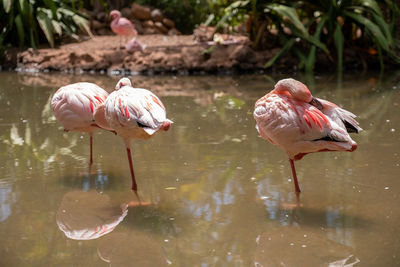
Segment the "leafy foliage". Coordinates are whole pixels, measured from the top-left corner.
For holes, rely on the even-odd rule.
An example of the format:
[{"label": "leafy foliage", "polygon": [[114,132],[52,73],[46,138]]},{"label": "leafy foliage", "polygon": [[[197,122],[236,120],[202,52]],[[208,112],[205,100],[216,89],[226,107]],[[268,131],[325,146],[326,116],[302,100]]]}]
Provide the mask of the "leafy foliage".
[{"label": "leafy foliage", "polygon": [[66,34],[74,38],[79,38],[76,34],[79,28],[91,35],[88,21],[83,14],[78,11],[74,0],[65,1],[59,0],[6,0],[2,0],[0,6],[0,24],[2,29],[0,35],[0,47],[8,44],[15,45],[19,45],[19,47],[31,47],[36,48],[42,39],[45,38],[52,48],[55,42],[55,37]]},{"label": "leafy foliage", "polygon": [[246,28],[256,48],[263,49],[280,46],[281,50],[266,63],[265,67],[271,67],[284,53],[291,53],[299,59],[299,68],[311,71],[315,68],[316,52],[321,49],[330,60],[337,64],[338,71],[342,71],[345,49],[349,48],[359,52],[363,52],[367,54],[378,54],[383,69],[384,56],[390,57],[395,62],[400,63],[400,57],[394,52],[399,46],[399,42],[396,38],[397,31],[395,22],[400,16],[399,9],[394,1],[387,0],[379,4],[374,0],[287,1],[264,1],[258,0],[240,1],[208,0],[213,11],[206,22],[219,28],[232,28],[241,23],[246,23]]}]

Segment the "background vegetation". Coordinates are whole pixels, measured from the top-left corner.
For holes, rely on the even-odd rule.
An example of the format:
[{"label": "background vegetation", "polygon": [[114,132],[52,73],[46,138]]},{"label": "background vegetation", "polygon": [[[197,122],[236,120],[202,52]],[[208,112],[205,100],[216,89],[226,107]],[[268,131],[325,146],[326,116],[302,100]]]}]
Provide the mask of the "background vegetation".
[{"label": "background vegetation", "polygon": [[10,45],[22,47],[31,47],[36,48],[42,42],[46,40],[53,48],[55,43],[55,39],[67,35],[77,39],[78,37],[77,33],[78,29],[82,29],[90,34],[90,30],[88,21],[84,15],[77,9],[82,6],[83,1],[67,0],[44,0],[40,1],[32,0],[2,0],[0,7],[0,24],[1,28],[0,39],[0,47],[6,45]]}]

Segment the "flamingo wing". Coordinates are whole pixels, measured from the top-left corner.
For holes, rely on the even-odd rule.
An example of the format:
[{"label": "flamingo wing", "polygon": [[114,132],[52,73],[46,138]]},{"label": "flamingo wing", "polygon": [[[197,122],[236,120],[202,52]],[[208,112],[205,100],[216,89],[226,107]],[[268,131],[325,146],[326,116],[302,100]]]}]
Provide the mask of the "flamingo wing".
[{"label": "flamingo wing", "polygon": [[354,119],[353,114],[338,107],[320,110],[310,104],[297,100],[286,95],[281,95],[271,94],[267,97],[264,97],[262,101],[257,101],[255,108],[254,114],[257,124],[257,129],[262,137],[284,149],[290,158],[297,159],[296,156],[318,151],[355,150],[356,144],[349,136],[345,126],[344,120],[357,125]]},{"label": "flamingo wing", "polygon": [[323,106],[323,110],[322,111],[327,114],[330,118],[340,125],[346,128],[347,132],[350,133],[358,133],[363,130],[362,129],[359,125],[359,123],[354,119],[358,116],[346,110],[341,108],[333,103],[330,102],[326,100],[320,99],[317,100],[320,101]]},{"label": "flamingo wing", "polygon": [[138,88],[134,88],[127,86],[125,86],[117,91],[113,92],[107,100],[106,109],[106,115],[112,113],[115,115],[113,116],[108,115],[115,125],[116,121],[121,126],[129,128],[134,127],[140,127],[151,135],[158,131],[166,120],[166,114],[164,106],[157,96],[145,89]]},{"label": "flamingo wing", "polygon": [[60,88],[53,97],[51,103],[54,114],[58,121],[68,130],[73,130],[88,127],[93,123],[93,113],[97,105],[103,102],[107,97],[108,93],[104,90],[96,85],[91,83],[75,83]]}]

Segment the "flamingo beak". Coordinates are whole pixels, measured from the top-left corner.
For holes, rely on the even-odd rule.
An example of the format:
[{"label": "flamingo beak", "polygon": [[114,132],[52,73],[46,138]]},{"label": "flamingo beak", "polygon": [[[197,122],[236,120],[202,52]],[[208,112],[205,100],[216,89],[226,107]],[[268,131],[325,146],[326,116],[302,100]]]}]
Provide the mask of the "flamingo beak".
[{"label": "flamingo beak", "polygon": [[318,99],[313,97],[311,101],[308,103],[314,106],[320,110],[324,109],[323,108],[323,105],[322,104]]}]

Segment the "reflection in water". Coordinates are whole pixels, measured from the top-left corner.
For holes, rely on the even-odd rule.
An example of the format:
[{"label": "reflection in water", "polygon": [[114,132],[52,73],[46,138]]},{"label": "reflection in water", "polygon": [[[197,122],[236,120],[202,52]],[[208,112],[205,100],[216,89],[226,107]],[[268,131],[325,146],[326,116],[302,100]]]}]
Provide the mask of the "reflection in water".
[{"label": "reflection in water", "polygon": [[78,191],[72,191],[65,194],[57,212],[56,219],[59,229],[69,238],[77,240],[88,240],[98,238],[113,231],[118,224],[124,219],[128,211],[128,204],[116,205],[112,203],[107,195],[101,194],[96,191],[90,191],[86,192]]},{"label": "reflection in water", "polygon": [[300,227],[279,227],[259,235],[256,240],[257,246],[255,253],[254,263],[256,267],[267,266],[344,266],[350,267],[361,261],[353,255],[354,253],[352,248],[339,244],[328,239],[323,232],[319,231],[308,230]]},{"label": "reflection in water", "polygon": [[150,235],[137,231],[113,233],[101,239],[98,248],[98,256],[104,261],[110,263],[110,266],[122,266],[120,267],[131,266],[143,267],[152,266],[167,266],[168,264],[164,251],[160,245]]},{"label": "reflection in water", "polygon": [[5,221],[10,215],[12,211],[11,212],[11,207],[16,201],[16,196],[12,188],[11,188],[9,183],[3,182],[5,183],[0,183],[0,222]]},{"label": "reflection in water", "polygon": [[[125,175],[126,159],[119,160],[121,141],[111,133],[99,132],[96,137],[102,145],[95,148],[95,166],[96,178],[87,174],[87,137],[77,133],[64,134],[53,118],[49,107],[51,96],[60,85],[84,80],[97,83],[111,92],[119,77],[95,76],[42,75],[32,76],[0,72],[0,160],[0,257],[0,266],[98,266],[107,265],[99,256],[113,265],[127,266],[137,243],[147,244],[141,260],[152,260],[153,252],[157,264],[164,265],[166,257],[176,266],[253,266],[255,261],[265,265],[279,266],[280,261],[288,263],[298,262],[304,252],[304,267],[316,263],[343,265],[353,263],[360,259],[359,266],[400,266],[399,230],[400,212],[397,206],[400,193],[399,164],[400,87],[398,75],[380,80],[367,80],[375,75],[344,78],[342,83],[336,83],[336,77],[316,77],[314,82],[306,81],[317,97],[329,99],[359,114],[365,132],[356,137],[359,147],[356,153],[333,153],[310,155],[307,161],[301,162],[298,174],[305,194],[301,197],[301,206],[294,210],[290,205],[296,204],[290,172],[280,150],[265,143],[256,134],[252,113],[255,101],[271,89],[274,83],[283,77],[249,76],[155,77],[131,77],[136,87],[150,88],[160,96],[175,124],[170,134],[144,142],[133,142],[134,160],[141,185],[141,197],[157,204],[150,207],[129,208],[128,214],[122,219],[126,205],[135,205],[133,195],[121,200],[128,193],[129,181]],[[60,206],[65,194],[69,216],[77,218],[74,209],[83,216],[82,222],[68,223],[68,219],[62,218],[68,232],[77,230],[79,236],[91,236],[104,230],[101,225],[111,225],[121,220],[112,231],[100,238],[86,242],[69,240],[54,223],[62,210]],[[71,190],[80,190],[77,199],[81,202],[79,194],[88,194],[87,211],[67,197]],[[103,196],[109,201],[91,202]],[[310,238],[309,244],[303,242],[304,234]],[[268,245],[268,237],[277,241]],[[103,240],[116,250],[109,250]],[[94,189],[107,195],[98,194]]]}]

